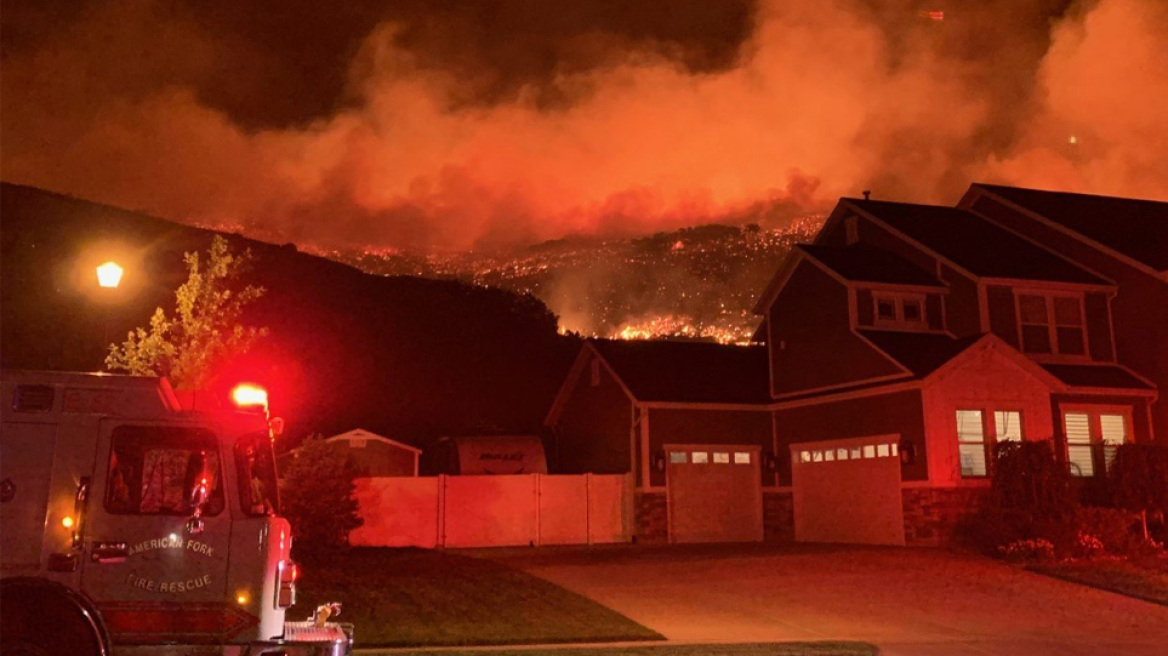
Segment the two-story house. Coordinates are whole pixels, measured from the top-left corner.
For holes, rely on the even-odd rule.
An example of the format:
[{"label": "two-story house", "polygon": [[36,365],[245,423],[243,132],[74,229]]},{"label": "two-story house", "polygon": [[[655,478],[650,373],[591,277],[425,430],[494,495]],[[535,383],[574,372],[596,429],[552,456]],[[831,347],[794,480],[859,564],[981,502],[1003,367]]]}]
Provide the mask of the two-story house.
[{"label": "two-story house", "polygon": [[[699,361],[676,347],[586,346],[556,405],[561,409],[603,397],[607,379],[593,374],[591,388],[577,383],[589,366],[611,368],[615,381],[610,396],[628,416],[608,432],[597,423],[598,410],[549,414],[549,427],[567,441],[593,442],[591,449],[620,448],[637,478],[638,524],[643,535],[659,534],[651,518],[664,515],[668,540],[684,540],[673,524],[691,521],[679,504],[698,497],[751,512],[722,512],[725,518],[762,514],[763,530],[742,531],[710,521],[702,539],[792,535],[801,540],[923,545],[945,541],[990,485],[993,444],[1005,440],[1053,440],[1059,457],[1083,480],[1103,475],[1119,443],[1164,439],[1168,415],[1158,398],[1168,381],[1168,204],[974,185],[956,208],[842,198],[813,243],[793,248],[755,307],[763,322],[757,334],[765,343],[767,389],[744,400],[739,384],[733,399],[714,393],[695,405],[677,392],[656,395],[648,405],[618,380],[633,370],[651,371],[665,380],[724,381],[726,368],[712,363],[744,360],[735,347],[707,347]],[[669,438],[653,438],[654,417],[669,411],[689,418]],[[635,367],[618,352],[651,349],[670,357],[648,367]],[[763,472],[722,466],[753,447]],[[712,376],[705,371],[717,365],[724,375]],[[770,444],[758,433],[768,425]],[[745,489],[749,479],[762,490]]]}]

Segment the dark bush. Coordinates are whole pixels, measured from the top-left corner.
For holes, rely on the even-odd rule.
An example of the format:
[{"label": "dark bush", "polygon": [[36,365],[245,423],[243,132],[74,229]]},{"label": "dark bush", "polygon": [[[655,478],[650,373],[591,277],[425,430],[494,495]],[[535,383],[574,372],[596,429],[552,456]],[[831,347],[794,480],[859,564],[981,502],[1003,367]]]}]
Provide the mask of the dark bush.
[{"label": "dark bush", "polygon": [[355,479],[358,473],[344,451],[326,442],[319,436],[312,436],[303,443],[282,474],[281,489],[281,503],[283,513],[291,523],[295,546],[298,550],[311,549],[327,549],[347,546],[349,532],[364,523],[358,513],[359,507],[355,497]]},{"label": "dark bush", "polygon": [[1168,536],[1165,525],[1165,516],[1168,512],[1168,446],[1147,444],[1124,444],[1117,448],[1115,460],[1109,470],[1107,478],[1107,491],[1111,505],[1137,513],[1146,513],[1148,528],[1150,535],[1163,543]]}]

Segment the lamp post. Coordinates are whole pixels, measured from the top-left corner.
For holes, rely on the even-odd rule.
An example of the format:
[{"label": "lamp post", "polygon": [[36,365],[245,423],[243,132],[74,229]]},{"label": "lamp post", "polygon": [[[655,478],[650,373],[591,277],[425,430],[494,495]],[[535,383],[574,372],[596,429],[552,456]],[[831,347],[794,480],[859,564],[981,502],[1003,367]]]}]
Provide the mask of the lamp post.
[{"label": "lamp post", "polygon": [[[119,285],[124,273],[123,268],[113,261],[109,261],[96,267],[96,272],[98,280],[99,286],[104,289],[116,289]],[[110,322],[110,304],[107,300],[105,311],[104,340],[105,347],[108,347],[109,342]]]}]

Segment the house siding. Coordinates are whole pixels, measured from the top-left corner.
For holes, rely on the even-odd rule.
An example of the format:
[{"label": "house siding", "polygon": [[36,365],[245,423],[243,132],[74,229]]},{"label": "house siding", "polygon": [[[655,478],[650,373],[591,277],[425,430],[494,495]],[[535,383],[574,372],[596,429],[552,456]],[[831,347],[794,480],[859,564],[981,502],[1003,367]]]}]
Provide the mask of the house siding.
[{"label": "house siding", "polygon": [[1020,349],[1016,309],[1016,302],[1013,287],[998,285],[989,285],[986,289],[986,294],[990,324],[990,331],[1016,349]]},{"label": "house siding", "polygon": [[[773,447],[771,413],[761,408],[757,411],[740,410],[670,409],[653,408],[648,411],[650,433],[648,458],[662,452],[666,444],[756,445],[769,454]],[[665,472],[652,468],[650,475],[650,483],[653,487],[666,485]],[[761,475],[760,483],[769,486],[776,484],[774,474],[760,467]]]},{"label": "house siding", "polygon": [[[1108,278],[1117,284],[1118,292],[1111,304],[1111,318],[1115,333],[1113,351],[1117,361],[1155,382],[1161,390],[1168,389],[1168,282],[1056,229],[985,196],[979,196],[971,205],[973,211],[1001,225],[1024,235]],[[1160,401],[1152,405],[1154,432],[1160,442],[1168,439],[1168,403]],[[1093,329],[1091,335],[1092,356],[1096,356]]]},{"label": "house siding", "polygon": [[1114,361],[1114,351],[1111,336],[1107,295],[1103,293],[1087,293],[1084,298],[1089,350],[1091,358],[1096,361]]},{"label": "house siding", "polygon": [[813,264],[803,261],[798,264],[768,314],[770,355],[772,366],[772,391],[779,395],[849,383],[901,373],[897,367],[877,352],[851,330],[848,289]]},{"label": "house siding", "polygon": [[946,324],[949,331],[958,337],[967,337],[981,334],[981,301],[979,297],[977,282],[946,264],[941,264],[941,279],[950,286],[950,292],[946,302]]},{"label": "house siding", "polygon": [[902,480],[926,480],[928,456],[923,418],[923,408],[920,392],[915,389],[892,393],[778,410],[775,418],[779,456],[778,465],[780,485],[791,485],[790,446],[795,443],[881,435],[899,435],[902,444],[910,443],[915,451],[915,461],[901,465]]},{"label": "house siding", "polygon": [[631,467],[630,434],[632,423],[632,402],[607,367],[601,365],[599,385],[591,386],[591,359],[581,371],[548,440],[550,470],[555,473],[570,474],[590,473],[607,474],[629,473]]}]

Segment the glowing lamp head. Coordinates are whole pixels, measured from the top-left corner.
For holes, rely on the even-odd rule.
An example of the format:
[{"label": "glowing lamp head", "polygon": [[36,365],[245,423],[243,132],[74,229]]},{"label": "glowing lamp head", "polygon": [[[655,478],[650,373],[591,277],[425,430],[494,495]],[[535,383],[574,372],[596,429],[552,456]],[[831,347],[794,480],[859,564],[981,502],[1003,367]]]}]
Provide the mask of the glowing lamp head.
[{"label": "glowing lamp head", "polygon": [[240,407],[263,407],[266,411],[268,404],[268,396],[266,390],[256,385],[244,383],[235,387],[232,392],[232,399],[235,404]]},{"label": "glowing lamp head", "polygon": [[236,594],[235,599],[236,603],[242,606],[244,606],[248,604],[250,600],[250,596],[246,590],[240,591]]},{"label": "glowing lamp head", "polygon": [[111,260],[95,268],[99,284],[102,288],[115,288],[119,286],[124,271],[122,267]]},{"label": "glowing lamp head", "polygon": [[70,516],[64,516],[61,522],[63,527],[67,529],[72,528],[75,524],[75,520]]}]

